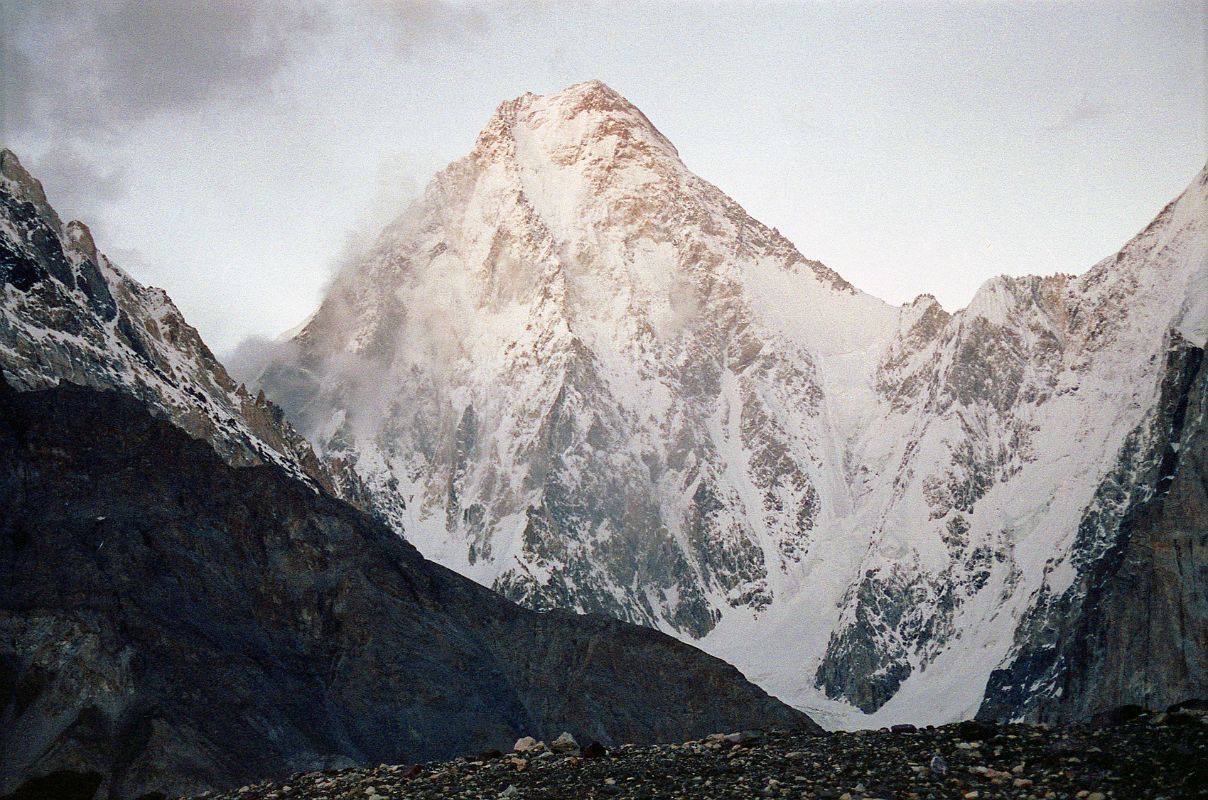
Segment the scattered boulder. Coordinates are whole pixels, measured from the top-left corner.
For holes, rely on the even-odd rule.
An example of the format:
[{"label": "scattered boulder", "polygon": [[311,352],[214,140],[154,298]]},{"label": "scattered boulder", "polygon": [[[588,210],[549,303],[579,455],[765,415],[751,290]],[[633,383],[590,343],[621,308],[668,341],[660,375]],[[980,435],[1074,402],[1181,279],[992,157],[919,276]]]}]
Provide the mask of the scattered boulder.
[{"label": "scattered boulder", "polygon": [[602,758],[608,754],[607,749],[599,741],[592,741],[587,746],[582,749],[581,755],[585,758]]},{"label": "scattered boulder", "polygon": [[957,731],[960,737],[967,741],[982,741],[990,737],[994,731],[994,726],[974,720],[967,720],[957,723]]},{"label": "scattered boulder", "polygon": [[724,736],[724,740],[734,745],[744,745],[748,746],[763,739],[765,735],[760,731],[752,730],[728,734]]},{"label": "scattered boulder", "polygon": [[1208,714],[1208,700],[1197,698],[1192,698],[1174,704],[1168,707],[1167,713],[1190,712],[1201,714]]},{"label": "scattered boulder", "polygon": [[513,752],[522,753],[535,753],[545,749],[545,743],[530,736],[526,736],[518,739],[513,748]]},{"label": "scattered boulder", "polygon": [[551,746],[551,750],[556,753],[565,753],[576,752],[580,749],[578,744],[573,735],[568,732],[562,732],[554,741]]},{"label": "scattered boulder", "polygon": [[1104,711],[1092,716],[1089,724],[1098,726],[1123,724],[1148,713],[1148,709],[1142,706],[1133,704],[1127,704]]},{"label": "scattered boulder", "polygon": [[1199,712],[1192,709],[1185,709],[1169,714],[1167,722],[1168,725],[1193,725],[1199,723],[1202,718],[1206,718],[1203,712]]}]

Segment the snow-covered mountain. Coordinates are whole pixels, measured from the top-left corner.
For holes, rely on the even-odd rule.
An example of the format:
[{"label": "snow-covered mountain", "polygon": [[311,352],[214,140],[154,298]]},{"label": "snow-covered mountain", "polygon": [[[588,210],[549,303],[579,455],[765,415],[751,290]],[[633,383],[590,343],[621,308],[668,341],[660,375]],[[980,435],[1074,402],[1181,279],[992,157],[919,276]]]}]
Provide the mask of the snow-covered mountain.
[{"label": "snow-covered mountain", "polygon": [[64,224],[47,201],[40,183],[29,174],[10,150],[0,150],[0,333],[0,368],[6,381],[20,390],[48,388],[63,382],[118,391],[139,398],[153,412],[209,443],[233,466],[275,462],[303,480],[332,489],[339,483],[345,494],[356,498],[355,481],[337,481],[330,466],[316,458],[308,442],[285,421],[281,411],[260,393],[254,396],[232,379],[162,289],[142,286],[98,251],[86,225],[76,221]]},{"label": "snow-covered mountain", "polygon": [[[655,631],[603,617],[532,613],[429,561],[378,521],[330,496],[357,486],[334,459],[323,464],[272,404],[236,385],[161,290],[141,286],[99,253],[83,224],[62,224],[37,183],[8,151],[0,151],[0,793],[5,797],[164,797],[222,789],[303,770],[453,758],[460,753],[509,746],[524,734],[551,740],[564,731],[609,745],[678,741],[758,726],[817,731],[815,723],[745,680],[734,667]],[[284,468],[234,469],[266,462]]]},{"label": "snow-covered mountain", "polygon": [[[378,510],[425,555],[529,605],[601,611],[693,639],[775,693],[838,725],[949,720],[977,713],[993,672],[998,682],[1062,613],[1118,536],[1125,509],[1160,490],[1142,477],[1169,447],[1171,365],[1203,347],[1208,325],[1208,185],[1204,174],[1119,254],[1078,277],[998,278],[984,285],[968,308],[951,315],[927,295],[895,308],[856,289],[685,168],[673,146],[640,111],[599,81],[547,96],[525,95],[499,107],[468,156],[444,169],[359,262],[339,276],[321,307],[267,367],[259,382],[326,459],[354,467]],[[1001,716],[1040,714],[1029,702],[1055,686],[1035,674],[1032,688],[996,707]]]}]

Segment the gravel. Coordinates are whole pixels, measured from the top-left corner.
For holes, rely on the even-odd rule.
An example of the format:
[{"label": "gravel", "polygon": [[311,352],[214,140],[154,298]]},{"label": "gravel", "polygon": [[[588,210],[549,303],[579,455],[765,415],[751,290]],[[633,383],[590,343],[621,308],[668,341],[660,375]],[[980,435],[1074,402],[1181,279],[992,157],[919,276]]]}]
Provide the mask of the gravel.
[{"label": "gravel", "polygon": [[508,798],[512,800],[572,800],[594,798],[825,798],[832,800],[920,798],[1055,798],[1081,800],[1208,797],[1208,715],[1202,707],[1155,714],[1146,711],[1126,721],[1109,718],[1096,724],[1057,728],[965,722],[941,727],[815,734],[741,731],[678,744],[639,747],[624,745],[608,752],[594,744],[569,753],[556,753],[541,743],[524,753],[486,754],[447,762],[333,770],[295,775],[280,783],[265,782],[227,793],[201,795],[214,800],[392,800],[396,798]]}]

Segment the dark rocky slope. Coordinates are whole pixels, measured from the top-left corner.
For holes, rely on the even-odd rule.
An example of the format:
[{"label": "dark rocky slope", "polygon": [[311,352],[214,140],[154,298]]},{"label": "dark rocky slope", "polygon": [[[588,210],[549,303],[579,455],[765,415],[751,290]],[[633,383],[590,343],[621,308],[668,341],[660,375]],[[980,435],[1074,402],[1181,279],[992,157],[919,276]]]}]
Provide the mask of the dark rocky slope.
[{"label": "dark rocky slope", "polygon": [[992,673],[978,717],[984,719],[1023,719],[1048,722],[1079,720],[1126,703],[1158,708],[1193,697],[1208,695],[1208,367],[1202,350],[1177,339],[1167,355],[1166,373],[1157,410],[1145,429],[1138,431],[1121,457],[1121,464],[1099,491],[1123,512],[1117,534],[1093,516],[1085,519],[1079,534],[1079,578],[1064,594],[1041,601],[1018,630],[1016,655],[1008,667]]},{"label": "dark rocky slope", "polygon": [[507,748],[523,733],[549,738],[563,730],[607,744],[682,740],[717,730],[762,726],[817,726],[744,680],[735,668],[659,633],[603,618],[527,611],[422,558],[404,540],[341,501],[316,492],[273,465],[231,468],[205,443],[150,415],[138,401],[120,394],[69,386],[17,394],[0,381],[0,673],[0,793],[12,791],[24,779],[62,769],[101,773],[100,797],[132,797],[148,791],[194,792],[317,768],[448,758],[478,748]]}]

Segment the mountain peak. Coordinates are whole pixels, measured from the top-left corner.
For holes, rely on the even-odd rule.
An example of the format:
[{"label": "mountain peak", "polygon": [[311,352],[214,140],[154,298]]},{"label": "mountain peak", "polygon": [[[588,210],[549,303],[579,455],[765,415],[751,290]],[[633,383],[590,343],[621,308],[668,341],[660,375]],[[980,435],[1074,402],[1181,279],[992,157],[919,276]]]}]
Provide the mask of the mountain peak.
[{"label": "mountain peak", "polygon": [[570,85],[559,91],[543,95],[528,92],[510,101],[506,101],[500,105],[498,113],[519,109],[529,109],[534,107],[553,108],[560,108],[572,117],[585,110],[603,112],[640,112],[634,105],[618,92],[600,80],[594,79]]},{"label": "mountain peak", "polygon": [[[1160,387],[1189,385],[1183,377],[1166,378],[1169,321],[1177,312],[1188,340],[1202,330],[1204,286],[1185,275],[1204,273],[1203,217],[1195,194],[1178,203],[1128,255],[1130,280],[1002,277],[985,285],[968,309],[950,315],[930,296],[897,309],[857,290],[688,168],[640,110],[605,84],[593,80],[544,96],[527,94],[501,105],[471,156],[448,167],[366,256],[342,273],[311,324],[263,372],[263,388],[313,437],[320,452],[355,471],[375,509],[424,553],[523,604],[600,612],[700,639],[806,706],[878,715],[877,722],[942,722],[970,715],[1028,619],[1041,645],[1068,617],[1029,617],[1041,597],[1062,615],[1082,599],[1061,593],[1116,540],[1116,509],[1151,494],[1132,475],[1165,476],[1176,401],[1157,398]],[[920,668],[960,661],[961,670]]]},{"label": "mountain peak", "polygon": [[7,190],[16,198],[34,205],[38,212],[50,219],[56,231],[62,225],[56,213],[50,208],[41,182],[34,178],[22,164],[14,152],[7,148],[0,148],[0,179]]},{"label": "mountain peak", "polygon": [[584,110],[631,112],[642,113],[628,99],[597,78],[587,81],[572,85],[559,92],[544,96],[544,100],[551,105],[563,105],[577,112]]},{"label": "mountain peak", "polygon": [[602,81],[594,79],[572,85],[558,92],[545,95],[527,93],[501,104],[479,136],[474,151],[476,156],[490,158],[503,154],[515,155],[517,139],[536,144],[546,151],[561,151],[558,161],[566,161],[573,155],[565,149],[572,148],[577,152],[612,137],[627,145],[632,144],[642,149],[651,147],[678,159],[678,152],[672,144],[634,104]]}]

